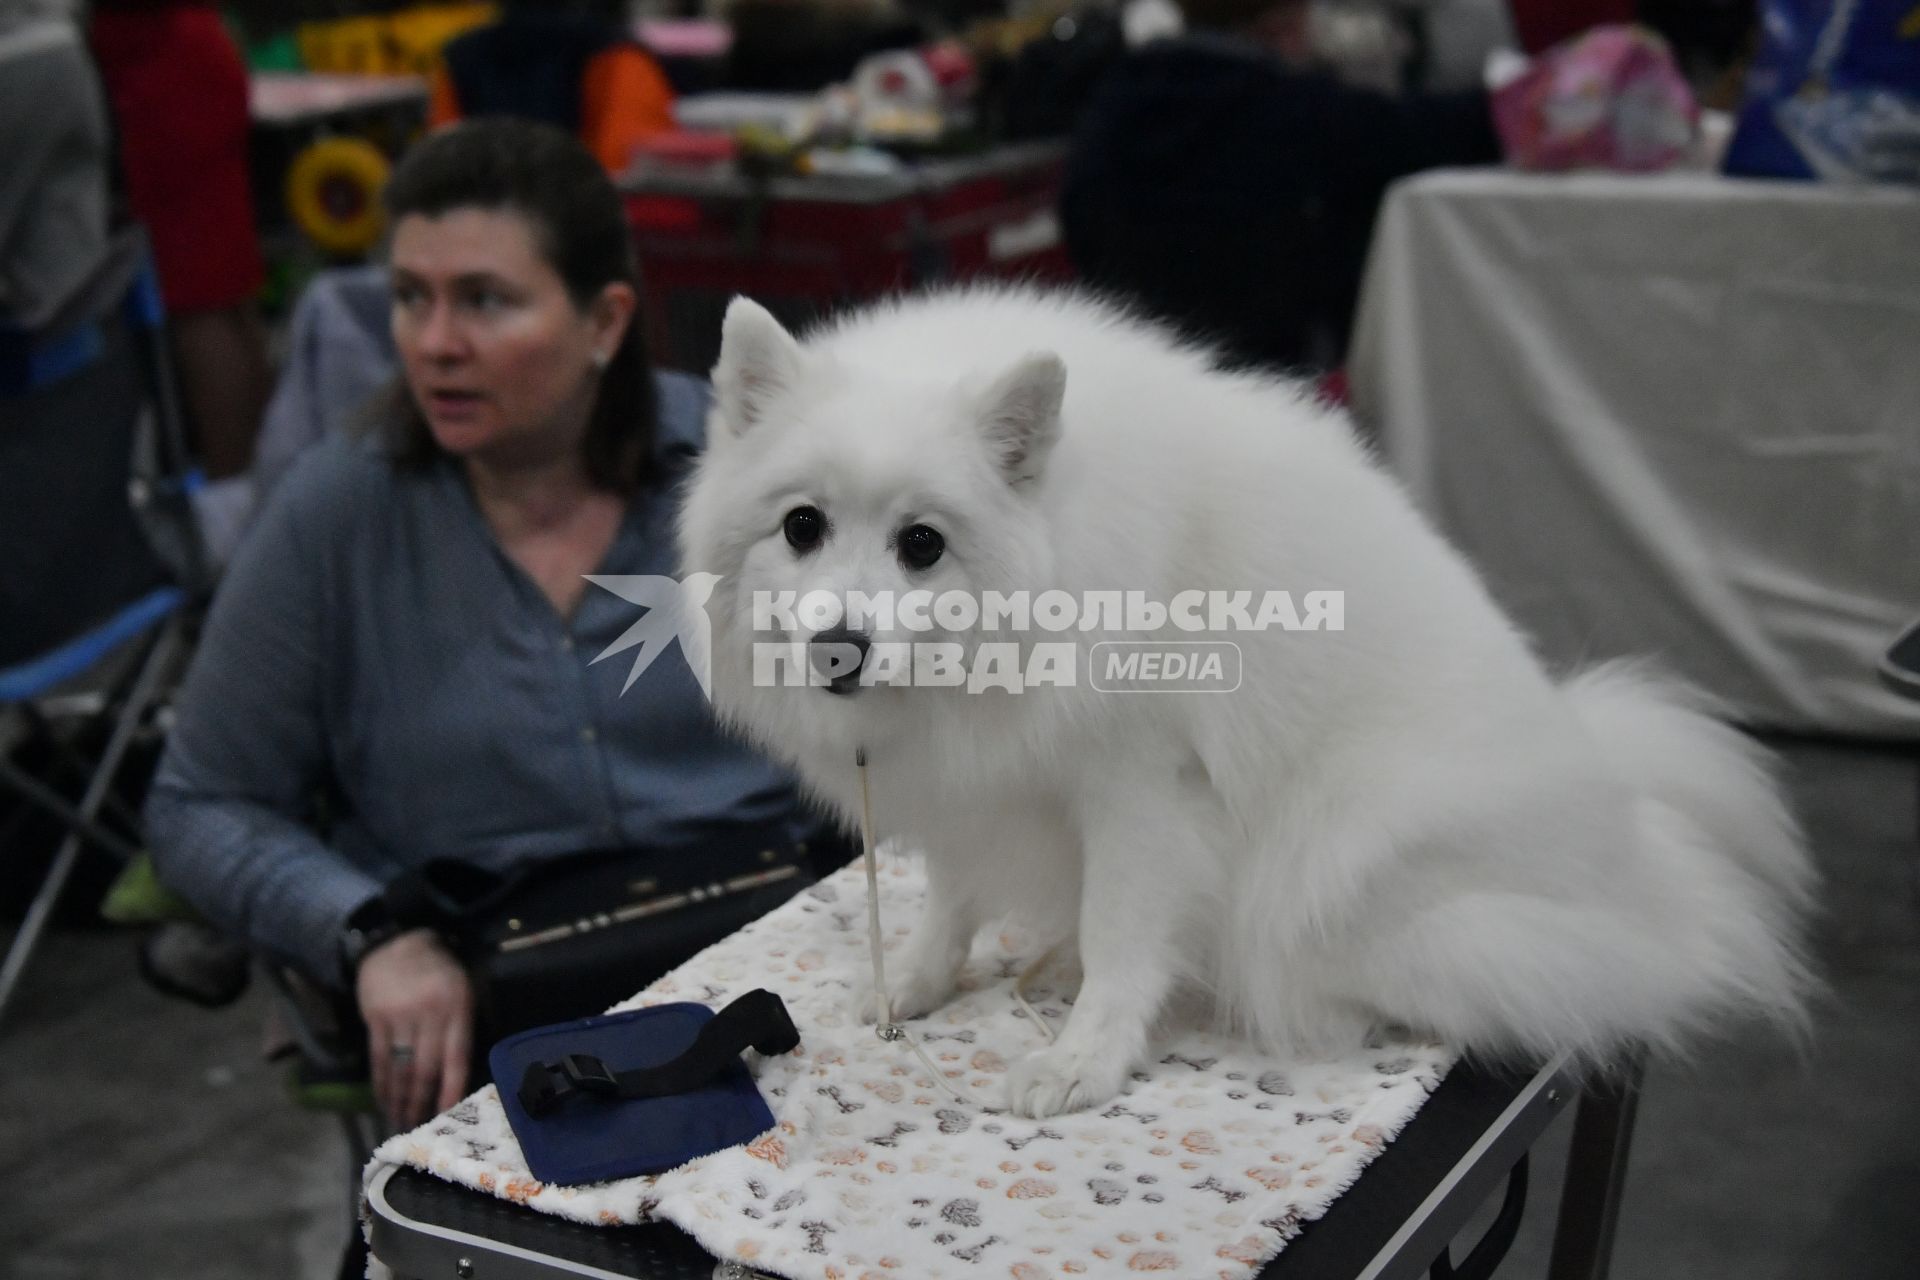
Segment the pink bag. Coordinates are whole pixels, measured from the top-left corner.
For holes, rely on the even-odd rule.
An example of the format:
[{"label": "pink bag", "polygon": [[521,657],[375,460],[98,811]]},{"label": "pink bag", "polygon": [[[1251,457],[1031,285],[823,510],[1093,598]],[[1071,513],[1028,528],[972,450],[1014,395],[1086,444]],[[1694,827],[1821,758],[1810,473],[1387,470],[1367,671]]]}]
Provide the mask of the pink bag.
[{"label": "pink bag", "polygon": [[1698,125],[1699,108],[1664,39],[1644,27],[1615,25],[1599,27],[1542,53],[1517,76],[1492,92],[1492,115],[1508,162],[1521,169],[1554,170],[1595,167],[1626,171],[1653,171],[1671,166],[1687,153]]}]

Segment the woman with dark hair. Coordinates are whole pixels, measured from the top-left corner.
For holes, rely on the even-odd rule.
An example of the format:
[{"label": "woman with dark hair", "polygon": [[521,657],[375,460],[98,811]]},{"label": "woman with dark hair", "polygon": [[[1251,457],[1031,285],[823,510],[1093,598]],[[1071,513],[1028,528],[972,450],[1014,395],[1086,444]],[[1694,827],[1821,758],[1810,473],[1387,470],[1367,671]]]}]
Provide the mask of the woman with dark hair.
[{"label": "woman with dark hair", "polygon": [[[221,584],[146,810],[158,873],[218,926],[354,996],[367,1026],[375,1092],[392,1122],[411,1126],[464,1095],[475,1044],[473,982],[439,935],[395,916],[388,885],[437,858],[504,874],[584,851],[622,849],[641,859],[693,858],[729,831],[781,829],[797,840],[809,833],[787,776],[717,733],[696,678],[674,650],[649,663],[622,700],[630,663],[595,661],[620,641],[639,611],[584,575],[672,575],[674,483],[700,445],[707,390],[698,380],[650,371],[636,312],[638,281],[620,200],[589,151],[552,126],[492,119],[458,125],[423,141],[398,167],[386,196],[392,223],[392,324],[402,381],[375,430],[314,445],[276,488]],[[326,836],[314,824],[316,796],[325,796]]]}]

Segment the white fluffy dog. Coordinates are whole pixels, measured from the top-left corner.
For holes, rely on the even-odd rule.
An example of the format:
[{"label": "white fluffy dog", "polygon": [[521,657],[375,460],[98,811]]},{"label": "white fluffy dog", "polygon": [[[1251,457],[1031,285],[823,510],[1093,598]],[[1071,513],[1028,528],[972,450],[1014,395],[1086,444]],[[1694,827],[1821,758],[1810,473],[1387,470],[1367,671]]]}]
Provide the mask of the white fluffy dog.
[{"label": "white fluffy dog", "polygon": [[[1760,753],[1674,686],[1619,664],[1553,680],[1466,565],[1356,443],[1343,419],[1282,380],[1225,373],[1157,328],[1081,296],[999,289],[898,301],[839,321],[801,344],[755,303],[736,299],[725,319],[708,450],[690,487],[679,528],[686,569],[724,575],[710,602],[713,695],[721,717],[789,766],[851,826],[861,814],[856,749],[869,757],[876,834],[927,854],[929,907],[890,973],[895,1012],[914,1017],[948,1000],[977,928],[1015,910],[1077,947],[1084,982],[1061,1036],[1011,1069],[1009,1105],[1030,1117],[1093,1106],[1119,1091],[1179,992],[1203,992],[1229,1024],[1273,1049],[1315,1052],[1355,1045],[1376,1024],[1398,1024],[1483,1055],[1574,1052],[1597,1064],[1632,1044],[1664,1045],[1720,1015],[1754,1012],[1793,1025],[1809,985],[1798,941],[1814,875]],[[1236,630],[1243,670],[1231,693],[1103,692],[1093,687],[1096,641],[1192,641],[1170,621],[1151,633],[988,629],[954,610],[932,633],[855,617],[777,623],[845,659],[810,687],[770,686],[755,659],[754,593],[1065,592],[1077,601],[1122,591],[1166,603],[1183,591],[1343,592],[1344,630]],[[1077,644],[1079,679],[1011,691],[874,679],[872,655],[894,641],[958,643],[971,659],[986,642]]]}]

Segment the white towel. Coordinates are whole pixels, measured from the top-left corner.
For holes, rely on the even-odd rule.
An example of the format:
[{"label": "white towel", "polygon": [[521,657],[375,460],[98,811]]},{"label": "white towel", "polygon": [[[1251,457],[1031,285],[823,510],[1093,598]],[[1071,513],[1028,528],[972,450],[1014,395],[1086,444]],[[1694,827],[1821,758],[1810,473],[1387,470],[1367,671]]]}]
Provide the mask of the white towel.
[{"label": "white towel", "polygon": [[[1123,1096],[1091,1111],[1036,1122],[951,1101],[905,1044],[881,1042],[852,1007],[869,980],[865,874],[856,863],[696,958],[622,1008],[693,999],[717,1007],[758,986],[783,997],[804,1039],[796,1052],[755,1064],[777,1126],[750,1144],[712,1154],[661,1175],[582,1187],[543,1186],[530,1175],[491,1085],[423,1127],[384,1143],[369,1169],[401,1163],[582,1223],[622,1224],[662,1218],[688,1231],[715,1255],[796,1280],[923,1280],[987,1276],[1029,1280],[1135,1271],[1234,1280],[1254,1275],[1307,1221],[1316,1220],[1410,1118],[1455,1059],[1433,1043],[1392,1043],[1337,1061],[1274,1061],[1218,1035],[1184,1034],[1159,1061],[1136,1073]],[[985,1105],[999,1108],[1007,1063],[1045,1043],[1013,1001],[1013,981],[1037,949],[1010,932],[978,940],[956,1002],[911,1026],[946,1073]],[[920,913],[925,881],[916,862],[886,859],[881,866],[881,912],[894,950]],[[1070,1009],[1042,973],[1029,998],[1057,1026]]]}]

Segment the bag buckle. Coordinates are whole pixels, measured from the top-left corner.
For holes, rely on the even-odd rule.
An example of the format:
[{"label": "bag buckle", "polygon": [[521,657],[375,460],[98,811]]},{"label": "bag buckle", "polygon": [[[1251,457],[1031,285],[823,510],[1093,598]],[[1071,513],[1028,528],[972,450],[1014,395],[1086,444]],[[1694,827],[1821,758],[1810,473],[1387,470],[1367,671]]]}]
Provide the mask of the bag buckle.
[{"label": "bag buckle", "polygon": [[573,1053],[566,1056],[561,1063],[567,1084],[581,1091],[612,1096],[617,1096],[621,1090],[617,1079],[600,1058],[591,1054]]},{"label": "bag buckle", "polygon": [[527,1067],[518,1090],[518,1099],[527,1113],[532,1116],[544,1115],[557,1106],[567,1096],[576,1090],[561,1070],[546,1062],[536,1062]]},{"label": "bag buckle", "polygon": [[577,1092],[606,1096],[619,1096],[620,1090],[618,1079],[599,1057],[590,1054],[574,1053],[565,1056],[559,1063],[539,1062],[528,1065],[518,1092],[519,1101],[530,1116],[545,1115]]}]

